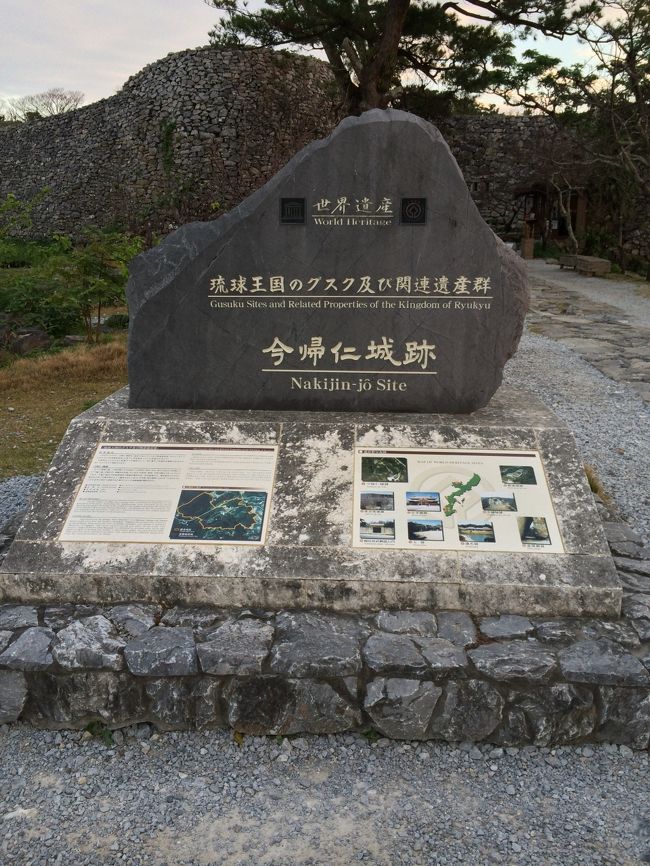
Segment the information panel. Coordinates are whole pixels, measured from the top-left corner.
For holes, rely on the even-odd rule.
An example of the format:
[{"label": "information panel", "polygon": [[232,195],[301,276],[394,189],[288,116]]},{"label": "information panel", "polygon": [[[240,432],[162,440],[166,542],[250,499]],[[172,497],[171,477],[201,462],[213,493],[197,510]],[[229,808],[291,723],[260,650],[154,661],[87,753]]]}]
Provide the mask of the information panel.
[{"label": "information panel", "polygon": [[99,444],[60,536],[60,541],[76,541],[263,545],[267,533],[278,446],[264,446],[112,443]]},{"label": "information panel", "polygon": [[490,451],[403,449],[376,449],[359,447],[355,451],[354,514],[353,545],[366,548],[447,550],[483,550],[497,552],[533,552],[563,553],[564,549],[539,453],[535,451]]}]

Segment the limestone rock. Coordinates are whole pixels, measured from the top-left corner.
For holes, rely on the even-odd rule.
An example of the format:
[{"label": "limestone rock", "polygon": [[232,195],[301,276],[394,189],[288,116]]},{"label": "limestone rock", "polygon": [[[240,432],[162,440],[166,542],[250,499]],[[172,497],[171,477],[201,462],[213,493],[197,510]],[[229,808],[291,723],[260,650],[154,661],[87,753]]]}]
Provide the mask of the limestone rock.
[{"label": "limestone rock", "polygon": [[479,672],[497,681],[512,681],[522,680],[530,682],[545,682],[557,671],[557,659],[554,653],[539,645],[522,641],[506,641],[481,646],[469,651],[469,657]]},{"label": "limestone rock", "polygon": [[169,730],[197,727],[201,729],[220,726],[223,722],[219,704],[221,686],[218,680],[208,677],[177,678],[167,677],[146,682],[145,692],[149,701],[149,710],[151,719],[158,727]]},{"label": "limestone rock", "polygon": [[206,673],[221,675],[240,675],[262,673],[262,665],[270,650],[274,632],[273,626],[255,619],[244,619],[225,623],[212,632],[208,641],[196,645],[201,669]]},{"label": "limestone rock", "polygon": [[53,649],[54,658],[61,667],[71,670],[80,670],[86,668],[92,668],[117,671],[125,667],[122,652],[124,642],[118,639],[113,624],[101,614],[76,621],[58,632]]},{"label": "limestone rock", "polygon": [[428,612],[408,611],[380,611],[376,618],[377,626],[384,631],[393,633],[418,635],[436,637],[436,619],[434,615]]},{"label": "limestone rock", "polygon": [[21,672],[11,671],[0,671],[0,724],[4,724],[15,721],[20,717],[24,707],[27,695],[27,686],[25,678]]},{"label": "limestone rock", "polygon": [[624,597],[622,608],[623,614],[630,619],[641,640],[646,641],[650,641],[650,595],[637,593]]},{"label": "limestone rock", "polygon": [[23,714],[26,721],[34,724],[59,725],[82,728],[94,719],[108,724],[118,726],[147,720],[147,710],[141,682],[129,674],[104,671],[93,671],[61,675],[57,674],[43,673],[30,677],[29,697]]},{"label": "limestone rock", "polygon": [[472,619],[468,613],[460,611],[446,611],[437,613],[437,623],[438,627],[437,632],[439,638],[443,638],[462,648],[466,648],[476,643],[477,635],[476,628]]},{"label": "limestone rock", "polygon": [[578,682],[605,685],[650,685],[650,675],[640,661],[609,640],[602,638],[597,640],[588,640],[580,641],[560,651],[558,655],[562,674],[570,682]]},{"label": "limestone rock", "polygon": [[197,673],[198,669],[196,647],[191,629],[181,627],[171,628],[156,626],[140,637],[127,644],[124,653],[129,670],[138,676],[179,676]]},{"label": "limestone rock", "polygon": [[362,626],[358,623],[344,618],[316,613],[296,613],[282,612],[276,619],[277,637],[271,653],[270,667],[273,672],[292,677],[343,677],[357,674],[361,670],[360,638]]},{"label": "limestone rock", "polygon": [[606,742],[613,742],[625,744],[637,749],[647,749],[650,744],[650,692],[649,688],[639,689],[602,686],[599,689],[601,708],[600,724],[596,733],[597,738]]},{"label": "limestone rock", "polygon": [[418,680],[395,678],[377,678],[368,684],[364,705],[364,708],[372,720],[374,727],[386,736],[396,739],[425,739],[433,712],[442,692],[441,688],[429,682],[422,682]]},{"label": "limestone rock", "polygon": [[414,642],[418,645],[423,656],[428,663],[434,675],[455,674],[468,668],[467,656],[462,648],[456,646],[450,641],[439,638],[427,639],[419,639],[415,638]]},{"label": "limestone rock", "polygon": [[115,606],[108,611],[107,615],[116,627],[119,634],[126,638],[134,638],[144,633],[154,626],[160,613],[160,608],[156,605],[127,604]]},{"label": "limestone rock", "polygon": [[13,630],[28,627],[38,626],[38,616],[35,608],[30,606],[11,604],[0,605],[0,630]]},{"label": "limestone rock", "polygon": [[33,627],[28,629],[16,638],[0,656],[0,667],[6,667],[14,670],[31,671],[38,671],[45,670],[52,666],[53,660],[51,649],[52,642],[55,637],[54,632],[48,629],[40,627]]},{"label": "limestone rock", "polygon": [[65,605],[50,606],[45,609],[44,616],[44,622],[47,627],[57,632],[71,624],[74,621],[94,616],[102,613],[101,609],[96,605],[86,604],[74,605],[76,604],[63,604]]},{"label": "limestone rock", "polygon": [[470,680],[463,682],[449,682],[445,687],[441,710],[433,720],[430,731],[432,736],[450,741],[468,740],[477,741],[487,738],[501,722],[505,701],[497,689],[485,682],[477,680]]},{"label": "limestone rock", "polygon": [[389,675],[407,675],[424,676],[430,668],[411,636],[381,633],[372,636],[368,639],[363,649],[363,655],[367,665],[374,673]]},{"label": "limestone rock", "polygon": [[517,615],[504,615],[496,617],[489,617],[481,620],[480,625],[480,630],[485,636],[496,639],[508,639],[521,637],[525,637],[533,631],[534,627],[528,618]]}]

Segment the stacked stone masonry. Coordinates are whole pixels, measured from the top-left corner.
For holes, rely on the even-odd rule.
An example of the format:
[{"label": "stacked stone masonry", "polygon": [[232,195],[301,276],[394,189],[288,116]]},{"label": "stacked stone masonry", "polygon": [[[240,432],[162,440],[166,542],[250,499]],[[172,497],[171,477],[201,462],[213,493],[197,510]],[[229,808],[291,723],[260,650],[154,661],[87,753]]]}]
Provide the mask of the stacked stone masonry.
[{"label": "stacked stone masonry", "polygon": [[[336,87],[328,65],[314,59],[262,49],[251,50],[207,47],[167,55],[128,80],[116,95],[69,113],[24,124],[0,123],[0,199],[9,193],[28,200],[47,187],[50,193],[35,207],[30,233],[34,238],[60,232],[78,236],[89,226],[166,232],[172,224],[215,218],[236,205],[261,186],[303,146],[330,133],[340,118]],[[435,121],[448,142],[483,217],[502,236],[519,236],[523,214],[523,193],[546,183],[560,152],[565,162],[568,144],[559,140],[551,122],[545,118],[490,114],[440,118]],[[626,243],[629,254],[650,260],[650,227],[637,226]]]},{"label": "stacked stone masonry", "polygon": [[162,729],[230,727],[245,734],[327,733],[373,729],[390,738],[486,741],[506,746],[532,743],[543,746],[589,741],[609,741],[645,750],[650,742],[650,552],[625,525],[611,523],[605,527],[625,588],[624,615],[620,620],[548,619],[506,615],[477,619],[464,612],[384,611],[349,617],[318,612],[226,610],[204,607],[163,609],[159,606],[133,603],[106,608],[67,604],[43,607],[9,604],[0,605],[0,724],[20,719],[35,725],[55,728],[82,727],[95,720],[115,728],[148,721]]},{"label": "stacked stone masonry", "polygon": [[87,226],[167,230],[170,223],[212,218],[228,210],[268,180],[290,157],[307,143],[328,133],[336,123],[329,67],[318,61],[265,50],[249,51],[208,47],[174,54],[144,68],[115,95],[69,113],[24,124],[0,124],[0,199],[10,192],[29,200],[47,186],[49,193],[33,211],[31,233],[35,237],[61,233],[78,234]]}]

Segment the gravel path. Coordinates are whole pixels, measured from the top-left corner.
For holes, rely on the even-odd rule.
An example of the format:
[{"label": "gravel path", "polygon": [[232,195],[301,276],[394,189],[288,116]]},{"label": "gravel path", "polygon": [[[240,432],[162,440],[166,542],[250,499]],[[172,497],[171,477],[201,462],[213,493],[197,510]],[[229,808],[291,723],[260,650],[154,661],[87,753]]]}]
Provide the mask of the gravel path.
[{"label": "gravel path", "polygon": [[77,734],[32,731],[18,726],[0,735],[3,755],[0,861],[5,866],[111,866],[117,864],[160,866],[345,866],[355,863],[414,866],[453,864],[484,866],[639,864],[650,849],[650,793],[648,755],[613,746],[598,746],[581,749],[498,749],[461,744],[460,748],[438,744],[369,743],[361,736],[310,737],[278,742],[271,738],[246,738],[239,747],[227,732],[150,735],[149,726],[142,726],[115,748]]},{"label": "gravel path", "polygon": [[565,287],[582,295],[595,302],[608,304],[620,310],[631,322],[650,327],[650,298],[644,297],[634,291],[638,284],[622,280],[614,280],[583,276],[572,270],[560,269],[557,264],[550,264],[538,259],[526,262],[531,276],[538,277],[555,286]]},{"label": "gravel path", "polygon": [[612,381],[569,349],[547,338],[532,334],[526,334],[515,357],[505,367],[504,380],[513,386],[534,392],[565,421],[576,437],[579,451],[585,462],[594,466],[605,488],[626,520],[644,537],[648,537],[650,524],[650,409],[629,386]]}]

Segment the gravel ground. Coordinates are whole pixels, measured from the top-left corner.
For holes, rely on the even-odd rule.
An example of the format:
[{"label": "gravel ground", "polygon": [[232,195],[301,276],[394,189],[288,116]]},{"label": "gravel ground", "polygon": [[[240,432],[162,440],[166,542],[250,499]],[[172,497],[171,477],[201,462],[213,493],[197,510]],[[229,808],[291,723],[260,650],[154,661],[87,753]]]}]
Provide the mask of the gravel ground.
[{"label": "gravel ground", "polygon": [[0,531],[15,513],[26,509],[30,498],[36,491],[42,479],[42,476],[17,476],[0,482]]},{"label": "gravel ground", "polygon": [[585,462],[594,465],[606,491],[612,498],[621,514],[642,536],[647,537],[650,524],[650,409],[629,386],[612,381],[569,349],[547,338],[532,334],[526,334],[515,357],[505,367],[504,380],[513,386],[533,392],[562,418],[575,435],[579,451]]},{"label": "gravel ground", "polygon": [[379,866],[453,864],[484,866],[639,864],[650,851],[650,793],[648,755],[613,745],[551,750],[530,747],[505,750],[461,744],[457,747],[439,744],[368,743],[362,736],[337,736],[276,741],[272,738],[246,738],[239,747],[227,732],[153,734],[145,724],[112,747],[79,734],[40,732],[17,726],[0,735],[3,754],[0,860],[4,866],[144,864],[151,866],[341,866],[360,862]]},{"label": "gravel ground", "polygon": [[614,280],[583,276],[572,270],[560,270],[557,264],[550,264],[538,259],[527,261],[530,274],[541,279],[545,282],[577,292],[595,302],[608,304],[620,310],[630,322],[650,327],[650,299],[637,293],[638,284],[622,280]]}]

